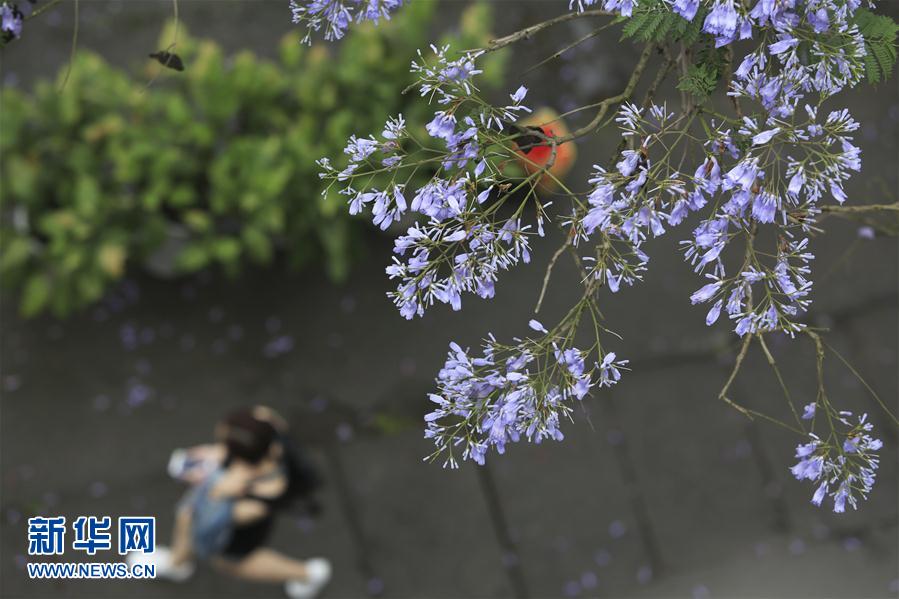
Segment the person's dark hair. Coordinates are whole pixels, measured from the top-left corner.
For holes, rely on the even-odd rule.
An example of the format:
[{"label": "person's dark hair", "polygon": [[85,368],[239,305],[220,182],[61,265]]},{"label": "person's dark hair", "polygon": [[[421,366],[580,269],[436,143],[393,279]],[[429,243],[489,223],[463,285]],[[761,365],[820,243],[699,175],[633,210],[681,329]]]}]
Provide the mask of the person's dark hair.
[{"label": "person's dark hair", "polygon": [[285,508],[296,501],[300,501],[305,511],[311,515],[318,515],[321,508],[314,494],[324,484],[317,470],[303,450],[293,442],[286,430],[277,428],[267,420],[259,418],[252,407],[231,412],[222,421],[224,428],[224,442],[227,448],[226,466],[236,458],[255,464],[262,460],[269,452],[273,443],[278,442],[281,446],[281,459],[288,482],[288,487],[274,505],[279,508]]},{"label": "person's dark hair", "polygon": [[276,439],[277,434],[273,426],[268,422],[255,418],[250,409],[243,409],[229,413],[223,421],[226,427],[224,441],[228,451],[227,461],[237,458],[254,464],[259,462],[268,454],[272,444]]}]

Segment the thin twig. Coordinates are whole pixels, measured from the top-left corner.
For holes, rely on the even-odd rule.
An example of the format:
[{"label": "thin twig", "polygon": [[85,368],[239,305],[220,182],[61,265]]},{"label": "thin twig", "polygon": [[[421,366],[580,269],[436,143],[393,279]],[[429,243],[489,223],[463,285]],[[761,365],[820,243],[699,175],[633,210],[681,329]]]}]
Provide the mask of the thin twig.
[{"label": "thin twig", "polygon": [[666,60],[657,73],[656,77],[651,84],[644,97],[642,106],[646,110],[653,102],[658,89],[661,84],[665,79],[676,62],[676,58],[672,57],[666,47],[664,50]]},{"label": "thin twig", "polygon": [[[689,72],[689,69],[692,64],[690,48],[681,43],[680,45],[681,49],[678,56],[678,62],[681,72],[681,77],[686,78]],[[691,112],[694,106],[694,96],[690,93],[682,89],[681,94],[681,101],[683,108],[683,112],[687,113]]]},{"label": "thin twig", "polygon": [[487,51],[494,51],[520,41],[524,39],[528,39],[541,31],[557,24],[580,18],[599,16],[613,16],[615,13],[603,10],[588,10],[581,12],[573,12],[562,15],[525,28],[508,35],[490,41],[485,49]]},{"label": "thin twig", "polygon": [[571,242],[571,236],[567,236],[565,241],[556,251],[553,255],[547,267],[538,300],[534,310],[535,314],[539,313],[549,282],[553,268],[558,259]]},{"label": "thin twig", "polygon": [[630,98],[645,69],[654,48],[654,44],[647,44],[644,49],[636,66],[625,88],[620,94],[604,99],[598,104],[599,109],[596,115],[591,122],[569,134],[555,139],[557,144],[561,144],[594,132],[600,124],[611,106],[620,102],[625,101]]},{"label": "thin twig", "polygon": [[837,356],[840,360],[864,386],[884,411],[896,425],[899,425],[899,420],[886,405],[885,403],[868,383],[846,359],[834,348],[828,344],[824,343],[827,348]]},{"label": "thin twig", "polygon": [[590,39],[598,35],[614,23],[610,23],[595,29],[589,33],[560,49],[541,61],[526,69],[522,74],[526,75],[552,61],[561,57],[566,52],[572,49]]},{"label": "thin twig", "polygon": [[768,362],[774,372],[791,410],[798,425],[802,428],[802,421],[796,409],[791,395],[778,366],[764,339],[764,333],[758,333],[757,337]]},{"label": "thin twig", "polygon": [[899,201],[889,204],[874,204],[847,206],[839,205],[829,205],[821,206],[822,213],[844,214],[851,213],[884,212],[899,212]]},{"label": "thin twig", "polygon": [[[869,204],[845,206],[841,205],[828,205],[820,207],[821,214],[817,221],[819,223],[829,216],[836,216],[868,225],[876,231],[887,236],[899,236],[899,218],[889,219],[896,223],[897,229],[875,218],[886,214],[899,212],[899,202],[894,202],[890,204]],[[824,233],[824,230],[815,226],[812,230],[816,233]],[[790,216],[791,222],[799,222],[795,217]]]},{"label": "thin twig", "polygon": [[[733,65],[734,57],[732,47],[728,45],[725,50],[726,66],[727,73],[725,89],[725,93],[727,93],[731,87],[733,75]],[[744,115],[742,109],[738,96],[734,95],[729,95],[736,114],[739,119],[742,120]]]},{"label": "thin twig", "polygon": [[79,0],[74,0],[74,26],[70,56],[65,74],[60,86],[59,91],[63,91],[69,79],[75,58],[79,29]]},{"label": "thin twig", "polygon": [[45,4],[34,9],[29,15],[25,17],[25,21],[26,20],[32,19],[49,10],[61,2],[63,0],[51,0]]},{"label": "thin twig", "polygon": [[736,358],[734,366],[725,384],[719,393],[718,398],[736,409],[752,421],[753,417],[750,411],[736,403],[727,397],[727,393],[735,379],[741,367],[747,353],[752,337],[751,335],[747,335],[744,339],[739,352]]},{"label": "thin twig", "polygon": [[820,403],[825,404],[828,402],[824,384],[824,348],[822,340],[819,334],[809,328],[805,328],[804,331],[813,341],[815,345],[816,355],[817,394],[816,404]]},{"label": "thin twig", "polygon": [[483,497],[487,506],[496,539],[506,558],[514,558],[507,563],[506,569],[515,597],[523,599],[529,597],[528,587],[520,561],[520,552],[512,537],[503,505],[498,492],[495,480],[489,468],[486,464],[475,469]]}]

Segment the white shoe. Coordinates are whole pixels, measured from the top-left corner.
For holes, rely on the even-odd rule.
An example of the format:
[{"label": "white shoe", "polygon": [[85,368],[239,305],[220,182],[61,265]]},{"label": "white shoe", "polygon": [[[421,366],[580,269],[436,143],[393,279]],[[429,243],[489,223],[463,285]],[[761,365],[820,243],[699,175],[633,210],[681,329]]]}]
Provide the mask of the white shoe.
[{"label": "white shoe", "polygon": [[153,553],[147,554],[140,552],[129,552],[126,556],[126,562],[131,569],[136,565],[146,566],[151,565],[155,566],[156,579],[166,579],[175,582],[183,582],[189,579],[195,571],[195,564],[188,562],[176,566],[172,562],[172,553],[170,549],[164,546],[157,546]]},{"label": "white shoe", "polygon": [[330,580],[332,568],[329,560],[322,558],[313,558],[306,561],[305,564],[307,574],[305,580],[298,580],[288,581],[285,585],[285,593],[292,599],[313,599],[319,592]]}]

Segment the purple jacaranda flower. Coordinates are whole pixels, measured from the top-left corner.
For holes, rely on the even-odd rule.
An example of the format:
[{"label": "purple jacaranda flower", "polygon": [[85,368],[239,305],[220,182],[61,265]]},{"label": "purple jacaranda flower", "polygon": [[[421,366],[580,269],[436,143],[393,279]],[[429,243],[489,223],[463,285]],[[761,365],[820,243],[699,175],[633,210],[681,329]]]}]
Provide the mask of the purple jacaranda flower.
[{"label": "purple jacaranda flower", "polygon": [[706,325],[710,326],[718,320],[723,303],[723,300],[717,300],[712,306],[708,312],[706,318]]},{"label": "purple jacaranda flower", "polygon": [[625,150],[622,155],[623,159],[616,164],[617,169],[621,175],[627,177],[633,174],[636,169],[640,156],[639,152],[632,150]]},{"label": "purple jacaranda flower", "polygon": [[510,95],[511,99],[517,104],[521,103],[525,98],[528,92],[528,88],[524,86],[520,86],[514,93]]},{"label": "purple jacaranda flower", "polygon": [[528,324],[530,328],[538,332],[548,333],[548,330],[538,321],[534,319],[531,319]]},{"label": "purple jacaranda flower", "polygon": [[752,215],[759,223],[770,223],[774,222],[776,211],[778,207],[778,198],[772,194],[764,191],[754,196],[752,207]]},{"label": "purple jacaranda flower", "polygon": [[827,10],[823,5],[815,10],[811,9],[808,10],[807,15],[808,22],[816,33],[824,33],[829,29],[830,21]]},{"label": "purple jacaranda flower", "polygon": [[721,38],[729,38],[733,37],[737,29],[737,13],[734,6],[733,0],[717,0],[706,18],[703,25],[703,31]]},{"label": "purple jacaranda flower", "polygon": [[692,294],[690,298],[692,304],[703,303],[707,301],[713,297],[721,287],[722,283],[721,281],[715,281],[715,282],[707,284]]},{"label": "purple jacaranda flower", "polygon": [[699,0],[675,0],[672,6],[672,10],[688,21],[692,21],[697,13],[699,6]]},{"label": "purple jacaranda flower", "polygon": [[4,1],[0,7],[0,31],[16,39],[20,37],[22,33],[23,23],[23,15],[18,9],[17,5],[11,5]]},{"label": "purple jacaranda flower", "polygon": [[754,136],[752,140],[753,145],[762,145],[767,143],[781,130],[780,127],[775,127],[775,128],[765,131],[759,133]]},{"label": "purple jacaranda flower", "polygon": [[781,34],[778,41],[768,46],[769,53],[773,55],[779,54],[796,47],[799,43],[799,40],[792,36],[785,34]]},{"label": "purple jacaranda flower", "polygon": [[797,198],[805,182],[805,177],[803,168],[801,166],[791,178],[788,185],[788,193],[792,196]]},{"label": "purple jacaranda flower", "polygon": [[836,182],[831,182],[830,188],[832,196],[836,199],[838,203],[842,204],[846,201],[847,197],[840,183]]}]

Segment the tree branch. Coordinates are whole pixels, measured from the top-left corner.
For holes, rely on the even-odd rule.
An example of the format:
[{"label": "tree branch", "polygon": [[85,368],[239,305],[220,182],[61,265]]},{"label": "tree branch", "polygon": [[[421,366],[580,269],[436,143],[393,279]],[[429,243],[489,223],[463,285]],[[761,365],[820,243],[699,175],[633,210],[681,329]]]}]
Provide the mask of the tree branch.
[{"label": "tree branch", "polygon": [[25,19],[26,20],[34,18],[45,12],[49,10],[61,2],[63,0],[51,0],[43,5],[39,6],[32,11]]},{"label": "tree branch", "polygon": [[899,201],[889,204],[874,204],[850,206],[838,205],[827,205],[821,207],[822,213],[843,214],[853,214],[873,212],[899,212]]},{"label": "tree branch", "polygon": [[654,48],[654,44],[647,44],[644,49],[636,66],[624,90],[620,94],[602,100],[599,104],[599,109],[596,115],[591,122],[569,134],[555,139],[557,144],[561,144],[594,132],[600,124],[611,106],[624,101],[630,98],[645,69]]},{"label": "tree branch", "polygon": [[490,41],[485,49],[487,51],[494,51],[520,41],[524,39],[528,39],[541,31],[557,24],[584,17],[605,16],[615,16],[615,13],[603,10],[589,10],[581,12],[574,12],[565,14],[536,24],[525,28],[508,35]]}]

